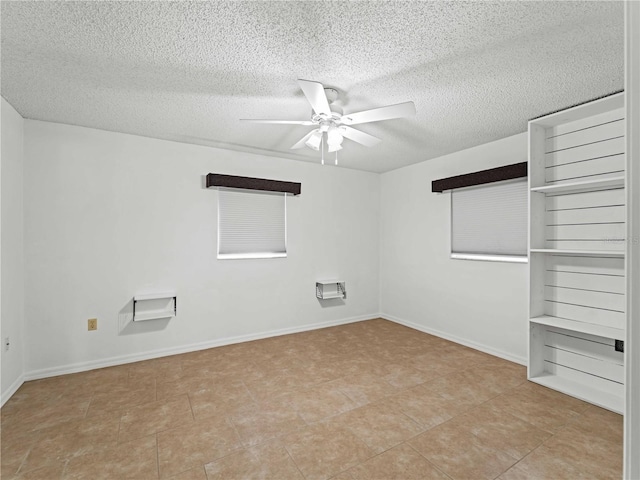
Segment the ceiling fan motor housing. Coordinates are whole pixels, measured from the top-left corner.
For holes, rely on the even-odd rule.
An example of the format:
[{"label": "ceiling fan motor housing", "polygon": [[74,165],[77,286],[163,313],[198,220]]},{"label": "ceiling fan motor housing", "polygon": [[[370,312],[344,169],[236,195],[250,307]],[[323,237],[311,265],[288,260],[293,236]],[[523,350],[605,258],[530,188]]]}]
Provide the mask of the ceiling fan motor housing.
[{"label": "ceiling fan motor housing", "polygon": [[337,100],[339,95],[339,94],[338,90],[330,87],[325,87],[324,90],[328,103],[331,104]]},{"label": "ceiling fan motor housing", "polygon": [[339,119],[339,117],[343,115],[343,110],[338,99],[339,98],[339,94],[338,90],[330,87],[325,87],[324,90],[327,100],[329,104],[329,108],[334,115],[332,115],[335,120]]}]

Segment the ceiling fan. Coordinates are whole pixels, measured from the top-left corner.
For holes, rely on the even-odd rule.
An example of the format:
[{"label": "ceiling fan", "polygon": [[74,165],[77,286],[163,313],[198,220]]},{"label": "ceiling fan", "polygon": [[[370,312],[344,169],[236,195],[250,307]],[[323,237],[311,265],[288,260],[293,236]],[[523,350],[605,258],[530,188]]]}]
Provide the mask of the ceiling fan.
[{"label": "ceiling fan", "polygon": [[381,140],[376,137],[353,128],[350,126],[359,124],[406,117],[416,115],[415,105],[412,101],[348,114],[343,114],[342,108],[337,103],[338,91],[332,88],[327,88],[318,82],[299,79],[298,82],[305,96],[311,105],[313,112],[310,120],[280,120],[258,119],[240,119],[244,121],[258,123],[303,125],[316,127],[291,147],[292,150],[307,147],[317,151],[322,150],[322,163],[324,163],[324,149],[323,145],[326,136],[327,152],[336,152],[336,165],[337,163],[337,151],[341,150],[343,139],[347,138],[357,143],[370,147],[377,145]]}]

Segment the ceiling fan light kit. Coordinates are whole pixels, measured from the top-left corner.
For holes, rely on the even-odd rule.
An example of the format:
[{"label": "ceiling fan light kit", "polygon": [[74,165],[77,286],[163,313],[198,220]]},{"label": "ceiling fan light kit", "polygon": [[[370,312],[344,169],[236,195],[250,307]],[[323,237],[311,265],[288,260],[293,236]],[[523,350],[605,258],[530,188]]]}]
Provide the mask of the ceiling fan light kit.
[{"label": "ceiling fan light kit", "polygon": [[310,120],[278,120],[256,119],[243,119],[241,120],[257,123],[287,124],[311,126],[317,127],[292,146],[291,149],[310,148],[316,151],[322,150],[321,161],[324,165],[324,141],[326,136],[327,151],[331,153],[336,152],[335,166],[338,164],[337,151],[342,149],[343,139],[347,138],[355,142],[368,147],[374,146],[382,141],[378,138],[356,129],[349,127],[352,125],[408,117],[416,114],[414,102],[407,102],[344,115],[341,107],[336,103],[339,95],[338,90],[331,88],[326,88],[319,82],[298,79],[298,84],[312,107],[313,113]]},{"label": "ceiling fan light kit", "polygon": [[314,130],[306,141],[305,145],[310,148],[317,151],[320,149],[322,138],[323,138],[322,134],[323,133],[318,130]]},{"label": "ceiling fan light kit", "polygon": [[328,128],[327,134],[327,143],[329,152],[334,152],[342,149],[343,136],[340,131],[338,126],[333,125]]}]

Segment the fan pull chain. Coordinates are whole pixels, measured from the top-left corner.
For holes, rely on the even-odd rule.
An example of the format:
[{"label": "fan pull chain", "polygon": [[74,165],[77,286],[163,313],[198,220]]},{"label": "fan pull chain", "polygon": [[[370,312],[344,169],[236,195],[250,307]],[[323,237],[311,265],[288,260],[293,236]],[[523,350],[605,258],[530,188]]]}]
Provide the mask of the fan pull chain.
[{"label": "fan pull chain", "polygon": [[338,151],[336,151],[335,164],[337,167],[338,163]]},{"label": "fan pull chain", "polygon": [[322,134],[321,141],[321,164],[324,165],[324,134]]}]

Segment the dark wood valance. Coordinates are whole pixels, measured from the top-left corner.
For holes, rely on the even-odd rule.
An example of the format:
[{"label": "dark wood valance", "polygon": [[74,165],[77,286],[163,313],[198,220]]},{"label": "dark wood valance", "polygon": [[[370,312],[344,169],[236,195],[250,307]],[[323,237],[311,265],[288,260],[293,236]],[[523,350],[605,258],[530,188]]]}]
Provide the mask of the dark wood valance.
[{"label": "dark wood valance", "polygon": [[206,188],[221,187],[267,191],[271,191],[288,193],[294,195],[299,195],[301,192],[301,183],[248,177],[219,174],[209,173],[206,177]]},{"label": "dark wood valance", "polygon": [[475,172],[432,181],[432,192],[437,193],[442,193],[443,191],[466,187],[513,179],[527,177],[528,171],[528,166],[527,162],[523,162],[504,166]]}]

